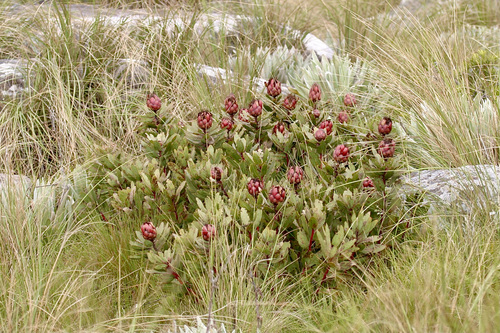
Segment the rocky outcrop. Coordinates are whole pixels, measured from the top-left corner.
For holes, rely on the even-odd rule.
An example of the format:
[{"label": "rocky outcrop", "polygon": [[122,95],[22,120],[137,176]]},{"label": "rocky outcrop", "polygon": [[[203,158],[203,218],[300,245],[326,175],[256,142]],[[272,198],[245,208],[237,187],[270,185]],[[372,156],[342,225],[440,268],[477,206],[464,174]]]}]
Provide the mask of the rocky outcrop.
[{"label": "rocky outcrop", "polygon": [[[118,26],[122,29],[133,29],[139,26],[147,26],[153,29],[160,29],[172,33],[186,29],[192,28],[194,33],[201,35],[209,34],[215,38],[224,38],[234,36],[238,36],[245,27],[258,23],[257,19],[240,15],[224,15],[216,13],[203,14],[193,18],[191,14],[180,15],[169,17],[167,13],[152,15],[144,10],[133,10],[103,9],[89,5],[71,5],[67,7],[72,16],[72,24],[76,28],[87,25],[97,19],[106,24]],[[27,89],[26,84],[27,62],[23,60],[12,59],[0,60],[0,97],[15,97]],[[150,64],[141,59],[118,59],[115,64],[111,64],[110,70],[114,79],[124,83],[125,87],[135,89],[143,87],[145,83],[149,81],[150,71]],[[312,34],[299,31],[285,26],[282,32],[291,38],[301,41],[306,54],[314,53],[320,58],[331,59],[334,55],[334,50],[321,40]],[[52,10],[50,3],[36,8],[32,6],[22,5],[15,5],[7,9],[13,13],[24,13],[30,10]],[[224,76],[223,69],[216,69],[201,65],[199,74],[206,74],[214,81],[215,75]],[[264,79],[257,79],[253,82],[258,86],[263,86]],[[191,25],[192,18],[196,20],[195,24]],[[57,16],[53,14],[55,21]]]},{"label": "rocky outcrop", "polygon": [[402,186],[400,192],[403,198],[413,194],[422,193],[424,196],[424,203],[430,204],[431,212],[438,205],[456,208],[465,213],[474,208],[480,207],[490,211],[498,204],[500,197],[500,167],[493,165],[470,165],[452,169],[442,169],[415,171],[401,177]]},{"label": "rocky outcrop", "polygon": [[29,189],[32,185],[32,180],[28,177],[20,175],[19,175],[0,174],[0,191],[10,189],[10,190],[14,189]]},{"label": "rocky outcrop", "polygon": [[27,62],[22,60],[14,59],[9,59],[1,60],[0,58],[0,97],[4,96],[15,97],[19,94],[26,90],[26,86],[25,79],[27,71]]},{"label": "rocky outcrop", "polygon": [[[208,81],[214,84],[218,82],[225,82],[230,81],[232,76],[232,72],[221,68],[217,68],[209,66],[203,65],[198,65],[196,69],[201,78],[208,78]],[[265,89],[265,83],[268,80],[261,78],[252,78],[254,79],[246,78],[252,81],[252,88],[260,91]],[[291,93],[286,84],[281,84],[282,93],[285,95]]]}]

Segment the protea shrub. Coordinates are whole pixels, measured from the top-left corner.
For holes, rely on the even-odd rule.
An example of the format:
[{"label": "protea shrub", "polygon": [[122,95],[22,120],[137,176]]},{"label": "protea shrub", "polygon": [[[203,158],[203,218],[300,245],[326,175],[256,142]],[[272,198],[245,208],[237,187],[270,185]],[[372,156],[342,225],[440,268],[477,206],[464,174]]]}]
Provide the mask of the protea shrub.
[{"label": "protea shrub", "polygon": [[[396,195],[398,170],[403,170],[403,158],[396,148],[405,143],[395,135],[380,142],[377,125],[382,117],[377,110],[383,109],[380,105],[356,104],[353,98],[347,101],[353,116],[348,118],[337,113],[345,108],[337,93],[323,94],[318,85],[313,85],[307,94],[290,97],[288,105],[278,98],[280,83],[271,78],[263,94],[252,93],[255,99],[240,102],[249,106],[239,111],[238,117],[228,118],[237,114],[236,100],[230,95],[224,102],[224,109],[217,107],[222,101],[214,101],[213,113],[204,110],[180,120],[174,113],[164,116],[156,126],[150,116],[145,118],[139,134],[142,141],[140,154],[136,156],[123,152],[105,153],[92,167],[93,181],[80,190],[88,205],[105,214],[109,223],[121,223],[124,213],[136,221],[150,221],[151,224],[136,225],[139,234],[132,244],[136,254],[147,259],[152,272],[161,276],[171,292],[197,295],[193,279],[199,274],[206,274],[211,261],[208,254],[230,245],[239,248],[250,246],[256,274],[261,277],[273,273],[285,276],[309,275],[318,288],[335,286],[340,276],[354,278],[361,273],[352,274],[351,268],[366,265],[400,235],[401,219],[413,219]],[[381,134],[388,135],[390,124],[387,119],[380,127]],[[321,100],[321,113],[313,106]],[[182,127],[177,125],[181,120],[187,125]],[[220,126],[212,126],[213,121],[220,122]],[[228,141],[228,130],[234,136]],[[220,268],[213,266],[214,273]]]}]

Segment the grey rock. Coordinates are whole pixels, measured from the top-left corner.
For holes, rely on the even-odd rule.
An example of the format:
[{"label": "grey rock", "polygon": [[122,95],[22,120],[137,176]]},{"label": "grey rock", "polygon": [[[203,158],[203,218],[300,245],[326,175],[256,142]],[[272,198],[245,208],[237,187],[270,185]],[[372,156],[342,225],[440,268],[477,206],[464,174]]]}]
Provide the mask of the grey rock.
[{"label": "grey rock", "polygon": [[[93,21],[97,18],[111,25],[120,25],[120,28],[126,29],[140,25],[146,25],[158,28],[164,28],[172,32],[184,29],[189,26],[190,17],[176,17],[166,20],[161,16],[152,16],[143,11],[108,10],[104,13],[90,5],[73,5],[68,8],[74,16],[73,23],[76,29],[80,26]],[[254,24],[255,20],[249,17],[237,15],[204,14],[198,17],[193,29],[201,35],[208,31],[217,36],[223,35],[228,38],[237,34],[242,22]],[[0,97],[10,96],[15,97],[27,90],[26,84],[27,62],[23,60],[9,59],[0,61]],[[141,89],[150,79],[150,64],[140,59],[121,59],[116,63],[111,65],[113,77],[115,80],[124,82],[126,87],[133,89]],[[334,51],[324,42],[312,34],[308,34],[286,27],[284,31],[293,38],[301,39],[307,54],[314,53],[320,58],[332,59]],[[206,66],[199,70],[206,73],[213,80],[220,78],[227,79],[223,69],[211,69]],[[264,87],[265,79],[254,79],[253,84],[259,88]],[[30,7],[20,6],[25,10]],[[18,8],[11,9],[14,13]]]},{"label": "grey rock", "polygon": [[5,59],[0,61],[0,97],[4,97],[7,96],[12,97],[16,97],[20,93],[26,90],[25,81],[27,70],[27,62],[23,60],[13,59]]},{"label": "grey rock", "polygon": [[430,6],[443,6],[452,2],[449,0],[401,0],[398,6],[394,7],[389,13],[390,16],[397,16],[416,15],[420,12],[424,12]]},{"label": "grey rock", "polygon": [[116,68],[113,73],[113,78],[117,81],[122,81],[128,89],[140,89],[149,82],[151,71],[150,72],[151,67],[149,63],[145,61],[141,60],[131,59],[119,59],[116,65]]},{"label": "grey rock", "polygon": [[[225,83],[231,80],[231,77],[234,77],[231,71],[223,69],[199,64],[201,65],[197,65],[196,69],[200,77],[209,79],[208,81],[214,84],[221,83]],[[257,89],[255,90],[261,91],[265,89],[265,83],[268,80],[261,78],[253,78],[253,81],[249,77],[247,81],[251,81],[252,89]],[[290,93],[290,91],[286,84],[282,84],[282,93],[286,95]]]},{"label": "grey rock", "polygon": [[32,185],[32,181],[29,177],[20,175],[0,174],[0,190],[13,189],[17,189],[15,190],[22,189],[29,189]]},{"label": "grey rock", "polygon": [[500,196],[500,167],[493,165],[470,165],[462,167],[449,169],[426,170],[413,172],[401,177],[402,186],[399,191],[402,197],[405,198],[409,195],[419,193],[423,193],[425,198],[424,202],[429,204],[431,211],[434,211],[437,205],[457,208],[464,213],[470,212],[472,208],[480,207],[489,210],[494,209],[499,202]]},{"label": "grey rock", "polygon": [[334,50],[328,46],[325,42],[321,40],[313,34],[309,33],[303,39],[303,43],[306,50],[311,53],[314,52],[318,57],[320,59],[324,57],[330,60],[334,57]]},{"label": "grey rock", "polygon": [[[152,15],[147,10],[141,9],[128,10],[124,9],[103,8],[102,6],[97,6],[85,4],[73,4],[66,7],[72,15],[72,23],[77,27],[82,25],[82,23],[89,23],[97,18],[110,25],[120,25],[120,28],[127,29],[139,26],[148,26],[166,30],[171,33],[183,30],[191,26],[192,14],[178,15],[168,18],[171,13],[159,11],[159,15]],[[231,15],[216,13],[209,13],[195,17],[196,21],[193,27],[194,31],[200,35],[210,32],[214,36],[218,38],[222,36],[226,37],[237,36],[242,25],[254,24],[258,24],[257,20],[251,17],[242,15]],[[312,34],[308,34],[288,27],[284,27],[284,32],[291,37],[301,40],[307,53],[315,53],[320,58],[325,57],[330,60],[335,52],[324,42]],[[51,10],[52,6],[50,2],[39,5],[17,5],[9,7],[7,10],[13,13],[46,10]]]}]

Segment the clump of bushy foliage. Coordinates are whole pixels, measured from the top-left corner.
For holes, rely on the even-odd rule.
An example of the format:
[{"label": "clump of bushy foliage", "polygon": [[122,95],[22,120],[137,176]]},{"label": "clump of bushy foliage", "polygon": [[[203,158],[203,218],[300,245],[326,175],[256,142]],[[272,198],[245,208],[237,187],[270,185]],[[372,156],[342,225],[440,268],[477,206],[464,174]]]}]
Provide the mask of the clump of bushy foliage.
[{"label": "clump of bushy foliage", "polygon": [[500,57],[496,54],[487,50],[479,50],[470,57],[466,64],[467,75],[470,93],[473,97],[477,95],[489,97],[497,97],[500,93]]},{"label": "clump of bushy foliage", "polygon": [[285,276],[308,275],[318,288],[335,285],[338,276],[364,265],[375,255],[387,247],[390,232],[400,228],[405,210],[397,196],[394,184],[403,163],[401,140],[392,131],[392,120],[379,112],[378,98],[369,98],[355,90],[340,98],[325,100],[319,85],[313,84],[307,96],[282,95],[280,81],[272,77],[267,83],[267,92],[248,102],[231,94],[224,102],[199,113],[198,117],[186,123],[170,114],[162,115],[160,98],[152,93],[146,101],[150,111],[142,120],[143,153],[135,158],[118,153],[104,155],[93,166],[94,182],[83,189],[89,206],[94,206],[106,220],[105,213],[125,214],[142,226],[132,244],[139,256],[146,256],[152,267],[151,272],[160,274],[168,285],[179,292],[196,293],[191,272],[216,272],[221,267],[214,267],[209,254],[219,247],[251,246],[254,265],[253,276],[260,277],[271,273]]}]

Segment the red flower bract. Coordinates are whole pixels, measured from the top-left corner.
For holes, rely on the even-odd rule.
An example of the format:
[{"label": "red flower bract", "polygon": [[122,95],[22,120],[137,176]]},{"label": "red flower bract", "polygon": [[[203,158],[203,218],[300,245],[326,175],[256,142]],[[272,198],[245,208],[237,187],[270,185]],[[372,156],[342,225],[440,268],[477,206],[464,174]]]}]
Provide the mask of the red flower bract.
[{"label": "red flower bract", "polygon": [[154,241],[157,235],[156,229],[154,225],[150,222],[144,222],[141,226],[141,231],[142,235],[145,240]]},{"label": "red flower bract", "polygon": [[285,132],[285,126],[282,122],[278,122],[273,128],[272,133],[275,134],[279,131],[280,133],[284,134]]},{"label": "red flower bract", "polygon": [[227,96],[224,102],[225,109],[228,114],[232,116],[238,112],[238,105],[236,101],[236,98],[234,94],[231,94]]},{"label": "red flower bract", "polygon": [[205,224],[202,228],[202,236],[205,241],[209,241],[213,240],[216,236],[216,231],[215,227],[211,224]]},{"label": "red flower bract", "polygon": [[201,111],[198,115],[197,119],[198,127],[199,125],[200,129],[205,130],[209,129],[212,125],[212,115],[210,112],[206,111]]},{"label": "red flower bract", "polygon": [[385,136],[385,135],[389,134],[392,130],[392,121],[390,118],[386,117],[384,117],[380,122],[378,125],[378,130],[380,134]]},{"label": "red flower bract", "polygon": [[283,103],[283,107],[287,108],[286,109],[291,111],[295,109],[297,103],[297,99],[295,95],[291,94],[290,94],[284,99]]},{"label": "red flower bract", "polygon": [[253,100],[250,104],[248,108],[248,112],[251,116],[256,117],[260,116],[262,113],[263,106],[263,102],[260,100]]},{"label": "red flower bract", "polygon": [[352,107],[356,105],[357,103],[355,95],[351,93],[347,93],[344,98],[344,104],[345,106]]},{"label": "red flower bract", "polygon": [[287,177],[288,181],[292,184],[299,184],[302,180],[304,173],[303,169],[299,166],[294,166],[296,167],[290,167],[287,173]]},{"label": "red flower bract", "polygon": [[269,198],[270,202],[276,206],[278,204],[284,201],[286,197],[286,192],[284,188],[280,186],[277,185],[272,187],[269,193]]},{"label": "red flower bract", "polygon": [[248,182],[247,187],[248,191],[252,196],[257,197],[262,190],[263,188],[263,183],[259,179],[253,178]]},{"label": "red flower bract", "polygon": [[314,103],[315,103],[320,100],[321,100],[321,90],[318,84],[316,83],[314,83],[311,87],[309,93],[309,99]]},{"label": "red flower bract", "polygon": [[379,143],[378,152],[383,158],[386,158],[393,157],[395,152],[395,143],[394,139],[386,138]]},{"label": "red flower bract", "polygon": [[344,144],[340,144],[342,145],[339,145],[335,148],[333,156],[335,161],[339,163],[343,163],[348,161],[349,157],[350,156],[348,146],[347,148]]},{"label": "red flower bract", "polygon": [[241,109],[239,113],[238,114],[238,120],[242,121],[240,122],[244,122],[248,123],[249,121],[249,117],[248,119],[249,114],[247,109]]},{"label": "red flower bract", "polygon": [[268,82],[265,82],[266,88],[267,86],[267,94],[274,98],[280,95],[281,93],[281,82],[279,81],[275,78],[271,78]]},{"label": "red flower bract", "polygon": [[229,132],[233,127],[234,123],[233,122],[230,118],[224,118],[221,120],[220,127],[223,129],[227,129]]},{"label": "red flower bract", "polygon": [[368,177],[367,177],[363,180],[362,184],[363,188],[373,188],[375,187],[374,183],[372,179]]},{"label": "red flower bract", "polygon": [[315,139],[320,142],[326,139],[327,134],[326,134],[325,130],[324,130],[320,128],[316,130],[314,134]]},{"label": "red flower bract", "polygon": [[147,107],[153,111],[158,111],[161,107],[161,100],[156,94],[152,93],[150,94],[148,94],[147,97],[146,103]]},{"label": "red flower bract", "polygon": [[222,169],[219,167],[216,166],[211,168],[211,178],[217,181],[220,181],[222,177]]},{"label": "red flower bract", "polygon": [[346,123],[348,122],[350,118],[349,113],[342,111],[344,112],[340,112],[338,116],[338,121],[341,123]]},{"label": "red flower bract", "polygon": [[319,128],[325,130],[326,134],[329,135],[332,133],[333,125],[332,121],[330,120],[326,120],[322,122],[321,122],[319,126]]}]

